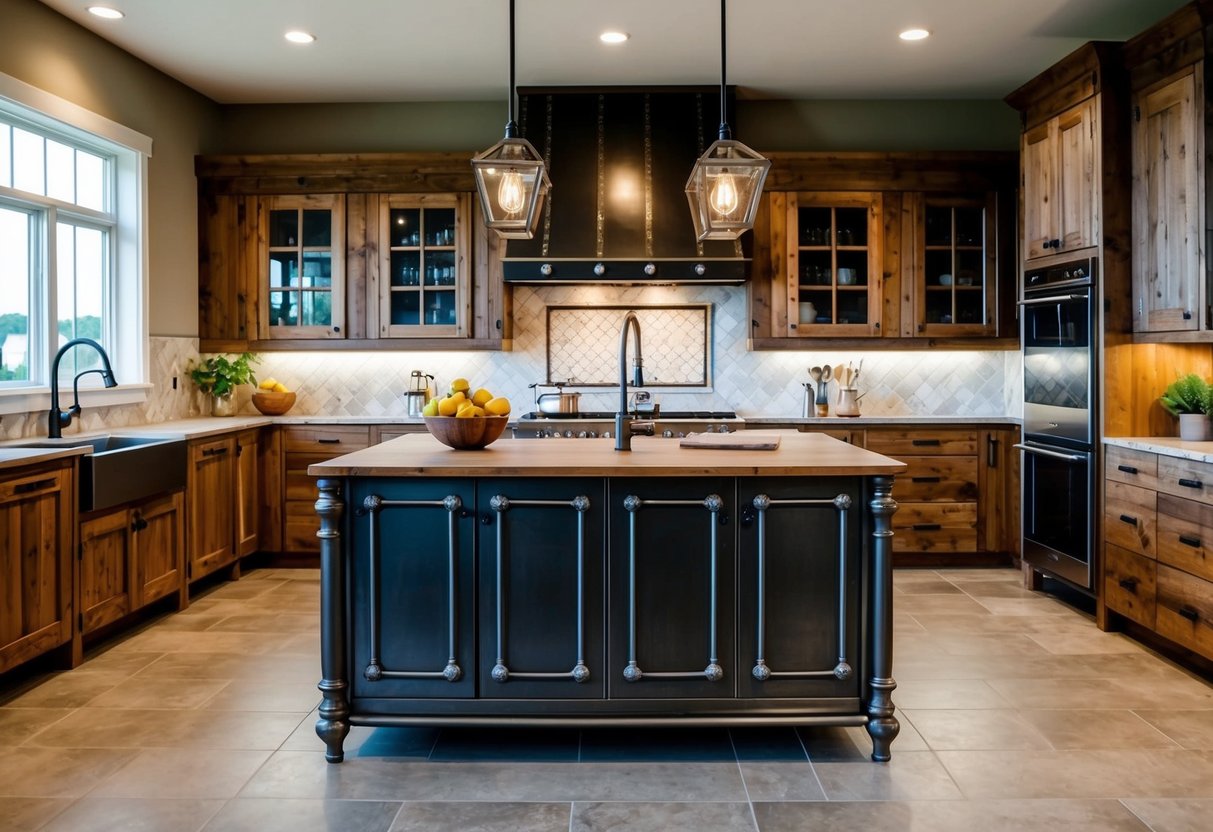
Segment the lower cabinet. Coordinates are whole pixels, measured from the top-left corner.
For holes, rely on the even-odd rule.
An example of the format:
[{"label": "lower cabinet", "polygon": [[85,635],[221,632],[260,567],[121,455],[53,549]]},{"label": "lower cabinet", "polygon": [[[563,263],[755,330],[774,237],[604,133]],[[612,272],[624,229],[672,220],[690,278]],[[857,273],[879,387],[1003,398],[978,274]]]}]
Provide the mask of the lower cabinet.
[{"label": "lower cabinet", "polygon": [[189,580],[197,580],[236,561],[235,521],[236,515],[236,438],[230,434],[218,437],[192,441],[189,450],[189,468],[187,474],[187,492],[189,496],[188,525],[188,550],[187,571]]},{"label": "lower cabinet", "polygon": [[96,515],[85,516],[80,522],[79,574],[78,578],[80,618],[79,632],[87,634],[165,596],[180,592],[183,583],[184,549],[183,497],[181,492],[174,492]]},{"label": "lower cabinet", "polygon": [[72,636],[72,544],[76,520],[75,459],[67,459],[3,472],[0,476],[0,673],[70,641]]},{"label": "lower cabinet", "polygon": [[307,474],[307,466],[370,446],[370,428],[365,426],[337,425],[316,425],[298,426],[290,425],[282,428],[282,447],[284,458],[282,551],[291,554],[315,554],[319,552],[319,543],[315,535],[320,525],[315,509],[317,496],[316,479]]}]

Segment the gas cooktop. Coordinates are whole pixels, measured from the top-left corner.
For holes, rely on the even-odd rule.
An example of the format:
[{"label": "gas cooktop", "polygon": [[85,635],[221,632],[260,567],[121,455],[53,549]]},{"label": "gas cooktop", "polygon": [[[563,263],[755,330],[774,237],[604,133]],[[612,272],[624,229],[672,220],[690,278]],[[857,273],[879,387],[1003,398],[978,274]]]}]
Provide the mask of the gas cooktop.
[{"label": "gas cooktop", "polygon": [[[559,414],[531,413],[523,414],[511,427],[513,438],[613,438],[615,412],[586,412]],[[635,415],[636,423],[645,425],[650,435],[672,438],[683,437],[692,433],[726,433],[744,429],[744,421],[731,411],[661,411],[655,415],[643,414]]]},{"label": "gas cooktop", "polygon": [[[655,415],[647,414],[640,414],[638,418],[666,421],[672,419],[695,420],[715,420],[738,419],[736,413],[731,411],[663,411]],[[613,421],[616,416],[615,412],[542,413],[530,412],[520,416],[519,420],[574,420]]]}]

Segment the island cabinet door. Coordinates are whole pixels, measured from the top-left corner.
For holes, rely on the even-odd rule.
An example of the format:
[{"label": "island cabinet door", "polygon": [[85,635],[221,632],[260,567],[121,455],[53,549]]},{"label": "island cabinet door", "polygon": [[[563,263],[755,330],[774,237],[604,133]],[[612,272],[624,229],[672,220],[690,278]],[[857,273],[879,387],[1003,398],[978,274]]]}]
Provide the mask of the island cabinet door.
[{"label": "island cabinet door", "polygon": [[729,477],[611,479],[608,483],[608,697],[614,699],[726,699],[735,695],[735,481]]},{"label": "island cabinet door", "polygon": [[602,479],[481,479],[478,485],[479,543],[479,638],[480,696],[484,698],[602,698],[605,694],[603,605],[605,557],[605,491]]},{"label": "island cabinet door", "polygon": [[857,479],[740,479],[738,501],[738,693],[743,698],[820,698],[859,697],[861,666],[859,661],[862,533],[864,504]]},{"label": "island cabinet door", "polygon": [[373,711],[376,699],[473,697],[475,693],[475,493],[473,480],[449,479],[402,480],[367,479],[354,482],[348,507],[352,633],[352,698]]}]

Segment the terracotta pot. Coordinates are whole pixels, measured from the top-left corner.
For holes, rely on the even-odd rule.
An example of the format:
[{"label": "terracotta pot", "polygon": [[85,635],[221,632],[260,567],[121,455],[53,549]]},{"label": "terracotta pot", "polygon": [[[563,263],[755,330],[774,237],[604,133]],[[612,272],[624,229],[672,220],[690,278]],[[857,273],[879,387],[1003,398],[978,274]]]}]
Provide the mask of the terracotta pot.
[{"label": "terracotta pot", "polygon": [[1210,420],[1210,416],[1206,414],[1179,414],[1179,439],[1187,441],[1208,441],[1213,433],[1213,425]]}]

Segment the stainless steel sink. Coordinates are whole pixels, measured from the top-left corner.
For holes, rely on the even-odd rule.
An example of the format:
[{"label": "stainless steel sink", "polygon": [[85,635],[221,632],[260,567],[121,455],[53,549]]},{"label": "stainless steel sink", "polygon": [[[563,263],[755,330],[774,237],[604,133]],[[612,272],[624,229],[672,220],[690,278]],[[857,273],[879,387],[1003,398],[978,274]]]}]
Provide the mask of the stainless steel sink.
[{"label": "stainless steel sink", "polygon": [[185,488],[188,462],[186,441],[183,437],[120,435],[99,435],[90,437],[68,437],[24,442],[10,447],[42,448],[89,447],[90,451],[80,458],[79,509],[84,512],[107,508],[160,493]]}]

